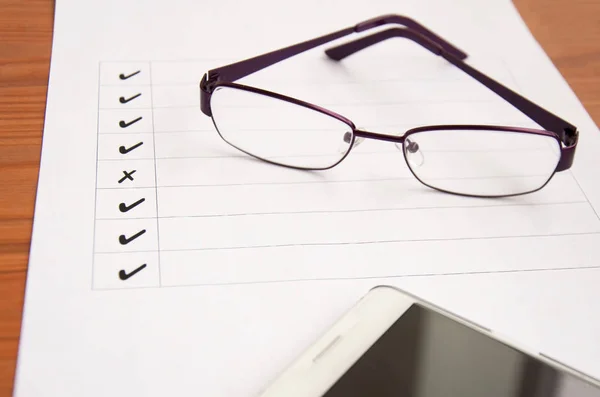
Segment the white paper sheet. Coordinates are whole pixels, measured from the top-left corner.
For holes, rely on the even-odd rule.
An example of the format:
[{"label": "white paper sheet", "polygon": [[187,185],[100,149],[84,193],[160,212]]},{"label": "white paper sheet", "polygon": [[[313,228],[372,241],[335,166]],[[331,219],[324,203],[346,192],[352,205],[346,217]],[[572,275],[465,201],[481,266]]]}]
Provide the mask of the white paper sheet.
[{"label": "white paper sheet", "polygon": [[[600,317],[594,303],[599,301],[600,183],[596,177],[600,150],[599,131],[528,31],[509,1],[398,2],[274,2],[120,1],[82,2],[59,0],[56,6],[55,29],[41,167],[15,392],[15,396],[149,396],[170,395],[245,396],[254,395],[371,286],[384,283],[400,286],[593,376],[600,377]],[[412,178],[401,155],[391,144],[367,140],[335,169],[316,173],[291,170],[251,160],[224,143],[199,107],[199,79],[209,69],[353,25],[368,18],[390,13],[409,15],[469,53],[469,63],[579,127],[580,139],[574,166],[537,193],[509,199],[487,200],[459,197],[428,190]],[[336,64],[325,59],[321,47],[245,78],[242,82],[312,101],[345,115],[365,129],[396,134],[417,125],[456,123],[536,126],[530,120],[456,68],[406,40],[390,40]]]}]

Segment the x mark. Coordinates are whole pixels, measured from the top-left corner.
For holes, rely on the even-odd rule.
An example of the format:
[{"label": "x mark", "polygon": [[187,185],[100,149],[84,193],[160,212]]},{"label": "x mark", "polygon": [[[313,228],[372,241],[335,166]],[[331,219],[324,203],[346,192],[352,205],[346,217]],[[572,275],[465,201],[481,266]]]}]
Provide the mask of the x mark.
[{"label": "x mark", "polygon": [[133,170],[129,172],[127,171],[122,171],[124,175],[118,182],[119,184],[125,181],[125,180],[129,180],[133,181],[135,179],[131,176],[137,171],[135,170]]}]

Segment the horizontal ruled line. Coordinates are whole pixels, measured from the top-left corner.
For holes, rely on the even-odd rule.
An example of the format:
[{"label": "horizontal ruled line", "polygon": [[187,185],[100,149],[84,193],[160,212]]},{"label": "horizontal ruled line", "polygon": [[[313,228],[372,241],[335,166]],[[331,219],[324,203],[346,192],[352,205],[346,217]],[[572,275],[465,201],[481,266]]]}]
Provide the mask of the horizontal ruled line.
[{"label": "horizontal ruled line", "polygon": [[110,218],[97,218],[97,220],[122,220],[145,219],[164,219],[197,218],[211,218],[230,217],[253,216],[276,215],[288,215],[330,213],[349,213],[372,212],[393,212],[397,211],[449,209],[460,209],[471,208],[475,209],[482,208],[514,207],[535,206],[566,205],[579,204],[586,204],[589,202],[581,200],[581,201],[552,202],[544,203],[513,203],[490,205],[467,205],[445,206],[417,206],[413,207],[383,208],[351,209],[339,210],[314,210],[298,211],[264,212],[252,212],[242,213],[194,215],[170,216],[146,217],[132,217]]},{"label": "horizontal ruled line", "polygon": [[122,254],[136,252],[179,252],[202,251],[214,251],[235,250],[258,249],[282,248],[291,247],[308,247],[331,246],[369,245],[376,244],[389,244],[406,243],[425,242],[448,241],[472,241],[493,240],[523,238],[543,238],[554,237],[577,236],[583,236],[600,235],[600,232],[585,232],[581,233],[548,234],[526,235],[495,236],[487,237],[442,238],[422,239],[388,240],[364,241],[358,242],[329,242],[289,244],[256,245],[252,246],[240,246],[213,248],[197,248],[175,249],[146,250],[134,251],[97,251],[96,254]]},{"label": "horizontal ruled line", "polygon": [[110,291],[134,289],[173,288],[179,288],[205,286],[240,285],[265,284],[301,282],[328,281],[361,280],[396,278],[438,277],[446,277],[466,275],[505,274],[521,273],[544,272],[571,271],[595,270],[600,269],[600,265],[592,266],[570,267],[544,268],[540,268],[509,270],[466,271],[460,272],[428,273],[424,273],[400,275],[383,275],[371,276],[349,277],[334,277],[312,278],[285,279],[258,281],[225,282],[215,283],[183,283],[171,285],[135,287],[131,288],[94,288],[95,291]]},{"label": "horizontal ruled line", "polygon": [[[334,106],[348,106],[353,107],[358,106],[362,107],[399,105],[418,104],[452,104],[463,103],[467,104],[476,103],[481,103],[483,104],[496,102],[497,101],[473,99],[456,101],[454,100],[446,100],[424,99],[422,100],[388,101],[374,102],[376,101],[354,102],[345,103],[331,102],[318,102],[319,106],[327,107]],[[199,102],[197,104],[183,105],[172,105],[148,107],[100,107],[99,110],[122,110],[127,109],[136,110],[179,109],[198,109],[200,112],[200,106]],[[242,105],[232,106],[227,106],[225,107],[231,109],[233,108],[248,109],[249,107]]]},{"label": "horizontal ruled line", "polygon": [[[262,81],[250,82],[243,82],[240,84],[261,88],[269,84],[296,85],[314,85],[321,88],[325,85],[363,85],[366,83],[395,83],[393,82],[417,84],[420,82],[438,82],[440,81],[454,83],[463,83],[466,79],[461,75],[449,77],[441,74],[424,77],[420,77],[417,79],[408,79],[396,78],[352,79],[340,82],[333,82],[329,81],[325,82],[321,79],[309,80],[289,80],[294,77],[291,75],[287,78],[276,79],[276,78],[266,79]],[[161,87],[179,87],[186,86],[198,88],[202,75],[196,80],[192,80],[180,82],[174,82],[146,84],[118,84],[120,83],[110,84],[102,83],[99,87],[124,87],[128,86]],[[263,88],[270,90],[272,88]]]},{"label": "horizontal ruled line", "polygon": [[[201,184],[179,185],[141,186],[137,188],[179,188],[202,187],[246,186],[279,185],[321,184],[349,183],[364,182],[368,183],[371,182],[412,180],[419,181],[412,175],[408,175],[404,177],[373,179],[339,180],[319,181],[307,181],[285,182],[248,182],[240,183],[218,184]],[[540,177],[540,175],[523,175],[517,176],[495,175],[489,176],[456,177],[452,178],[431,178],[430,181],[466,180],[479,179],[527,178],[528,177]],[[98,187],[97,190],[104,190],[115,189],[119,190],[124,189],[131,189],[133,188],[110,187]],[[430,191],[435,192],[435,189],[431,188],[426,188]],[[504,197],[492,198],[498,200]],[[422,187],[426,187],[424,184]]]}]

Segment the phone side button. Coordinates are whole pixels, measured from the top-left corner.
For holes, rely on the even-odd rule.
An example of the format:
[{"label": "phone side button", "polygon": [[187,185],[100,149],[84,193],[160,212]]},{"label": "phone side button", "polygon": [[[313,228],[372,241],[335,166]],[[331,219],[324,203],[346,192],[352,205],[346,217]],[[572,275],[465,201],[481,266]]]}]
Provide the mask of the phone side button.
[{"label": "phone side button", "polygon": [[317,362],[319,359],[325,355],[325,353],[335,346],[341,339],[341,335],[338,335],[330,342],[313,358],[312,362]]}]

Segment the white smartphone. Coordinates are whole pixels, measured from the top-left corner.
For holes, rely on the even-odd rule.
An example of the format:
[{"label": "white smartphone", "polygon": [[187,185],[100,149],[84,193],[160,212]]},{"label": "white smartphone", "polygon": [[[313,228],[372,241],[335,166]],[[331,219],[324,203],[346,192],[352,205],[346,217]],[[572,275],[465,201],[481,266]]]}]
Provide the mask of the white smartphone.
[{"label": "white smartphone", "polygon": [[385,397],[390,396],[439,397],[600,397],[600,382],[549,357],[526,348],[497,335],[489,330],[393,287],[379,286],[372,289],[263,391],[259,397]]}]

